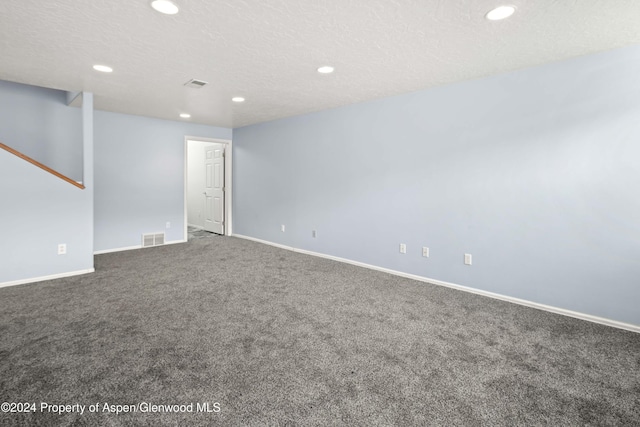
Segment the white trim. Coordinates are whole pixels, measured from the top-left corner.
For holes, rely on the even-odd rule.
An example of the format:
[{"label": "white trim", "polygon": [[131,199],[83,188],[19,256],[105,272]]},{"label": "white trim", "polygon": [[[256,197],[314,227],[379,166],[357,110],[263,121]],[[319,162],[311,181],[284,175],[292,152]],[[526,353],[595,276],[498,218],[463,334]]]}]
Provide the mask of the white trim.
[{"label": "white trim", "polygon": [[192,136],[185,136],[184,141],[184,190],[184,240],[188,240],[187,218],[188,214],[187,207],[188,203],[187,192],[187,179],[188,141],[208,142],[225,144],[225,185],[225,207],[224,230],[224,235],[229,236],[233,235],[232,220],[232,157],[233,153],[232,144],[232,140],[213,138],[198,137]]},{"label": "white trim", "polygon": [[137,245],[133,246],[125,247],[109,249],[104,250],[94,251],[93,255],[98,255],[102,254],[118,252],[133,250],[137,249],[141,249],[143,247],[140,245]]},{"label": "white trim", "polygon": [[[142,245],[134,245],[136,246],[123,247],[97,251],[94,251],[93,255],[98,255],[125,251],[141,249],[143,248]],[[185,243],[188,241],[183,239],[184,240],[167,241],[161,245],[151,246],[148,248],[155,247],[159,247],[167,245],[177,244],[181,243]]]},{"label": "white trim", "polygon": [[296,248],[271,242],[264,240],[237,234],[233,234],[234,237],[253,241],[300,253],[328,259],[349,264],[382,272],[419,281],[450,288],[483,296],[508,302],[574,318],[608,326],[633,332],[640,333],[640,325],[631,324],[574,311],[517,298],[469,287],[398,271],[347,259],[311,251]]},{"label": "white trim", "polygon": [[91,269],[81,270],[70,272],[32,278],[19,280],[0,283],[0,288],[25,284],[50,280],[92,273],[94,273],[96,269],[92,268]]}]

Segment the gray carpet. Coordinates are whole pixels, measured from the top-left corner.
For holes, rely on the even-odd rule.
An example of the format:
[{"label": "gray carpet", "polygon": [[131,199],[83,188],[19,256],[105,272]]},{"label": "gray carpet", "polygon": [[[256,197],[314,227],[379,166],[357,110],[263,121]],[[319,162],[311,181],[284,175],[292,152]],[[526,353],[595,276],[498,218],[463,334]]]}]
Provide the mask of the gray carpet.
[{"label": "gray carpet", "polygon": [[[545,425],[640,426],[640,335],[423,283],[229,237],[211,236],[180,244],[96,256],[96,274],[0,289],[0,400],[4,402],[36,402],[36,413],[0,413],[1,425],[150,425],[300,426]],[[104,411],[104,405],[153,405],[194,404],[190,413],[142,412],[114,414]],[[86,405],[85,413],[40,413],[41,403]],[[197,412],[197,403],[209,403],[209,412]],[[88,405],[98,403],[98,412],[89,413]]]}]

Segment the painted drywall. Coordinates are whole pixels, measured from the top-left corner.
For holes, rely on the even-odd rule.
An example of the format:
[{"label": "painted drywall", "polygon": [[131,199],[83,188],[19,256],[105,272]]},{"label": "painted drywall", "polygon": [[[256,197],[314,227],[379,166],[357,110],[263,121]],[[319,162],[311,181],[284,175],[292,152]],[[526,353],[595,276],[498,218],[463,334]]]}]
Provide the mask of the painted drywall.
[{"label": "painted drywall", "polygon": [[204,147],[206,143],[201,141],[188,141],[187,152],[187,205],[188,224],[200,228],[204,228],[204,202],[203,191],[205,187]]},{"label": "painted drywall", "polygon": [[[231,140],[232,129],[192,124],[187,122],[171,121],[100,111],[95,111],[95,251],[106,251],[139,246],[144,233],[166,232],[167,242],[185,240],[184,224],[185,136],[226,139]],[[166,222],[171,222],[171,228],[166,229]]]},{"label": "painted drywall", "polygon": [[15,83],[0,80],[0,141],[76,181],[81,181],[83,177],[82,126],[81,110],[67,105],[67,92]]},{"label": "painted drywall", "polygon": [[[92,140],[92,119],[93,99],[92,94],[84,94],[82,109],[77,109],[83,120],[78,125],[78,133],[84,137],[81,149],[84,173],[86,178],[85,189],[80,189],[5,151],[0,149],[0,233],[2,237],[0,248],[0,285],[9,284],[47,277],[93,270],[93,231]],[[8,129],[20,139],[20,124],[35,121],[31,112],[24,110],[23,115],[14,114],[18,129]],[[66,244],[68,252],[64,255],[58,255],[58,244]],[[23,89],[33,96],[34,89],[27,87]],[[48,94],[44,93],[43,99],[48,101]]]},{"label": "painted drywall", "polygon": [[[0,193],[2,200],[2,207],[0,211],[0,222],[2,229],[3,242],[0,248],[0,284],[34,278],[50,276],[93,268],[92,241],[87,236],[91,231],[90,193],[73,186],[0,149],[0,168],[3,177],[0,181]],[[63,243],[67,245],[67,255],[57,255],[57,246]],[[4,179],[8,176],[21,179]]]},{"label": "painted drywall", "polygon": [[[234,130],[234,232],[242,235],[605,318],[640,325],[640,269],[640,199],[637,188],[640,178],[640,77],[640,45],[495,76]],[[473,254],[473,266],[464,265],[464,253]],[[422,257],[422,246],[430,247],[430,258]],[[399,243],[407,244],[407,254],[399,254]]]}]

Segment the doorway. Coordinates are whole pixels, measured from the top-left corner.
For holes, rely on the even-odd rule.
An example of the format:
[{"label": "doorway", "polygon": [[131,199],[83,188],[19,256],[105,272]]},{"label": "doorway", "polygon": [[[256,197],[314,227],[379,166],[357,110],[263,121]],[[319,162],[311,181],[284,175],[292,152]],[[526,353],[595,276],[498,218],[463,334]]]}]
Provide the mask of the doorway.
[{"label": "doorway", "polygon": [[200,233],[214,233],[220,235],[231,235],[231,141],[201,138],[186,137],[185,142],[185,240],[188,240],[195,229]]}]

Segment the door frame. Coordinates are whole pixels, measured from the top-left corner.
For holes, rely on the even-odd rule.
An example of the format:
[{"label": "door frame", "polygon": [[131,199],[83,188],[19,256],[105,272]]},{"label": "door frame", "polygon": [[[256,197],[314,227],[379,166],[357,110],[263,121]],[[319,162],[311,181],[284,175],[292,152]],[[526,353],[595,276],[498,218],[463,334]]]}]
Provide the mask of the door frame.
[{"label": "door frame", "polygon": [[225,182],[224,186],[225,190],[224,227],[224,235],[228,236],[232,235],[232,149],[232,140],[213,138],[208,138],[192,136],[185,136],[184,141],[184,177],[183,181],[184,201],[184,242],[188,241],[188,200],[187,196],[188,190],[187,183],[188,169],[188,141],[194,141],[225,144],[225,160],[224,164],[225,170]]}]

